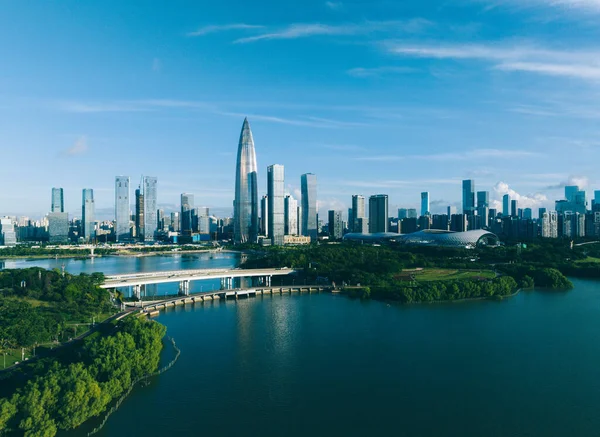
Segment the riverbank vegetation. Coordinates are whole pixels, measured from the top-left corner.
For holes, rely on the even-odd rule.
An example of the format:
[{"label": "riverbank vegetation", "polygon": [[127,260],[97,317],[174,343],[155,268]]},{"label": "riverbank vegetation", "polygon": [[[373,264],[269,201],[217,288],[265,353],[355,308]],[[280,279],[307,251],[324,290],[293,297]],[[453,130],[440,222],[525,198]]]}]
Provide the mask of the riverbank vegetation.
[{"label": "riverbank vegetation", "polygon": [[110,293],[98,286],[104,282],[104,275],[100,273],[72,275],[54,270],[47,270],[39,268],[0,270],[0,349],[0,353],[7,353],[9,359],[7,365],[11,365],[14,359],[21,359],[26,351],[31,352],[34,347],[42,345],[55,346],[86,331],[93,322],[100,321],[117,311],[111,301]]},{"label": "riverbank vegetation", "polygon": [[301,277],[295,280],[311,283],[320,282],[334,283],[338,286],[368,287],[368,291],[354,292],[362,297],[382,298],[410,302],[450,300],[511,295],[518,288],[529,288],[535,286],[553,289],[568,289],[573,287],[562,271],[568,265],[575,264],[571,257],[578,259],[584,256],[566,246],[557,245],[555,252],[546,245],[527,247],[506,247],[473,249],[405,246],[397,244],[368,245],[354,244],[323,244],[292,248],[268,248],[260,252],[254,252],[244,264],[244,268],[288,267],[301,271]]},{"label": "riverbank vegetation", "polygon": [[[73,348],[57,357],[47,358],[17,369],[2,377],[2,391],[0,401],[0,435],[23,435],[29,437],[52,437],[59,431],[76,428],[90,418],[100,415],[115,400],[128,390],[134,381],[145,375],[153,373],[158,367],[166,328],[158,323],[130,316],[108,332],[84,339],[81,347]],[[7,386],[13,391],[6,394]]]}]

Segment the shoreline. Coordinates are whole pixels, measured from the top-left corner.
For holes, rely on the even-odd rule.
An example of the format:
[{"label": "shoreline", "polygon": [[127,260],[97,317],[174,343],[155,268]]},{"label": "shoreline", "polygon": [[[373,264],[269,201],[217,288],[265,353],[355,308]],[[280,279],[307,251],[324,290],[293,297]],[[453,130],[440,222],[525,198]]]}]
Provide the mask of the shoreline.
[{"label": "shoreline", "polygon": [[245,252],[227,249],[218,251],[212,250],[191,250],[171,252],[172,251],[156,252],[124,253],[96,254],[92,257],[88,253],[79,255],[78,254],[42,255],[22,255],[0,256],[0,262],[4,261],[25,260],[66,259],[74,259],[78,260],[85,259],[115,257],[135,257],[158,256],[170,256],[186,254],[211,253],[237,253],[241,254]]}]

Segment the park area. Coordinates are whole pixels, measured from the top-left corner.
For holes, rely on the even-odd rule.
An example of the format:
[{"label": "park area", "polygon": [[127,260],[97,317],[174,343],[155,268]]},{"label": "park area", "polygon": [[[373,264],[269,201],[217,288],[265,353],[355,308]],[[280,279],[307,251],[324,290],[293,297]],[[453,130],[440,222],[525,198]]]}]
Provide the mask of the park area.
[{"label": "park area", "polygon": [[474,280],[488,280],[496,277],[496,273],[489,270],[466,270],[454,269],[432,268],[418,268],[414,269],[405,269],[395,278],[402,281],[417,281],[421,282],[455,280],[465,280],[469,279]]}]

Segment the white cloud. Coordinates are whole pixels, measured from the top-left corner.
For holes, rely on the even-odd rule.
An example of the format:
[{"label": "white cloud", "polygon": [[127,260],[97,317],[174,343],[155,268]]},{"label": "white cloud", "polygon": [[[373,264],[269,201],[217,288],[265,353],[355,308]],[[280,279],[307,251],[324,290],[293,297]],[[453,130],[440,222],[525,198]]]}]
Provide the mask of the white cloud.
[{"label": "white cloud", "polygon": [[80,136],[82,137],[77,138],[73,145],[65,150],[64,149],[64,154],[70,156],[80,155],[86,152],[87,152],[88,148],[87,140],[85,136]]},{"label": "white cloud", "polygon": [[347,74],[351,76],[356,77],[362,78],[380,76],[386,74],[399,74],[412,73],[418,71],[417,69],[409,67],[400,67],[384,66],[386,67],[366,68],[353,68],[347,71]]},{"label": "white cloud", "polygon": [[201,36],[213,33],[225,31],[236,30],[251,30],[260,29],[265,26],[259,25],[253,25],[242,23],[233,23],[235,24],[217,25],[209,25],[201,27],[195,31],[190,32],[186,34],[188,37],[192,37]]},{"label": "white cloud", "polygon": [[207,109],[213,107],[209,104],[204,102],[179,100],[161,99],[146,99],[144,100],[118,101],[104,102],[61,101],[52,103],[52,106],[62,111],[80,113],[122,112],[140,112],[151,111],[163,108],[184,108]]},{"label": "white cloud", "polygon": [[560,182],[559,184],[547,186],[546,189],[561,189],[567,186],[577,185],[581,189],[585,189],[589,184],[589,178],[585,176],[579,175],[581,176],[571,176],[565,181]]},{"label": "white cloud", "polygon": [[291,24],[285,27],[269,32],[254,36],[237,39],[234,43],[249,43],[264,40],[287,39],[294,39],[318,36],[340,36],[366,34],[387,31],[396,31],[406,33],[416,33],[433,24],[426,20],[419,18],[406,21],[366,21],[360,24],[352,23],[338,25],[334,25],[318,23],[301,23]]},{"label": "white cloud", "polygon": [[493,207],[501,211],[502,209],[502,197],[506,194],[510,195],[511,200],[517,200],[519,208],[536,208],[541,206],[549,200],[543,193],[536,193],[528,195],[523,195],[517,192],[506,183],[501,181],[496,184],[493,189],[493,193],[494,195],[491,203]]},{"label": "white cloud", "polygon": [[309,116],[301,118],[287,118],[275,116],[256,114],[247,114],[231,112],[217,112],[222,115],[237,117],[247,117],[251,120],[257,120],[281,124],[285,124],[299,126],[303,126],[321,128],[334,128],[349,127],[368,126],[367,124],[356,122],[327,119]]},{"label": "white cloud", "polygon": [[537,47],[526,43],[513,43],[512,45],[493,43],[487,45],[475,44],[458,44],[454,45],[444,44],[412,45],[393,43],[387,43],[386,47],[390,53],[407,57],[438,59],[473,60],[492,63],[492,69],[510,72],[523,72],[596,81],[600,79],[600,51],[555,50]]},{"label": "white cloud", "polygon": [[519,8],[528,7],[553,7],[568,10],[578,10],[586,12],[600,12],[600,0],[483,0],[490,3],[490,8],[496,7],[501,4],[514,6]]}]

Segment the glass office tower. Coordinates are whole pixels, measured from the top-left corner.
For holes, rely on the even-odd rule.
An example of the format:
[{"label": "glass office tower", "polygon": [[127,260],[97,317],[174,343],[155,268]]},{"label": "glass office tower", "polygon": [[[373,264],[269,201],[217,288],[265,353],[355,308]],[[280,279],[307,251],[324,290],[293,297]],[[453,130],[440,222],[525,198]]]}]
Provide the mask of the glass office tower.
[{"label": "glass office tower", "polygon": [[317,220],[317,180],[316,175],[309,173],[301,175],[301,191],[302,231],[302,235],[310,237],[311,241],[316,241],[318,237]]},{"label": "glass office tower", "polygon": [[388,196],[384,194],[370,196],[369,201],[369,233],[383,233],[388,231]]},{"label": "glass office tower", "polygon": [[421,216],[429,215],[430,211],[429,196],[429,192],[422,192],[421,195]]},{"label": "glass office tower", "polygon": [[83,189],[82,194],[82,221],[83,237],[85,241],[93,241],[95,237],[95,205],[94,200],[93,189]]},{"label": "glass office tower", "polygon": [[359,225],[359,220],[366,218],[365,209],[365,200],[364,196],[360,195],[352,195],[352,222],[347,225],[353,232],[363,232],[363,229]]},{"label": "glass office tower", "polygon": [[276,164],[268,167],[267,170],[268,221],[268,234],[271,239],[271,244],[279,246],[283,245],[285,232],[284,189],[284,166]]},{"label": "glass office tower", "polygon": [[64,195],[63,188],[52,188],[52,195],[51,212],[55,212],[62,213],[64,212]]},{"label": "glass office tower", "polygon": [[255,243],[258,237],[258,201],[257,178],[257,166],[255,148],[252,133],[247,118],[243,121],[238,147],[236,173],[236,178],[234,208],[234,243],[239,244],[250,242]]}]

